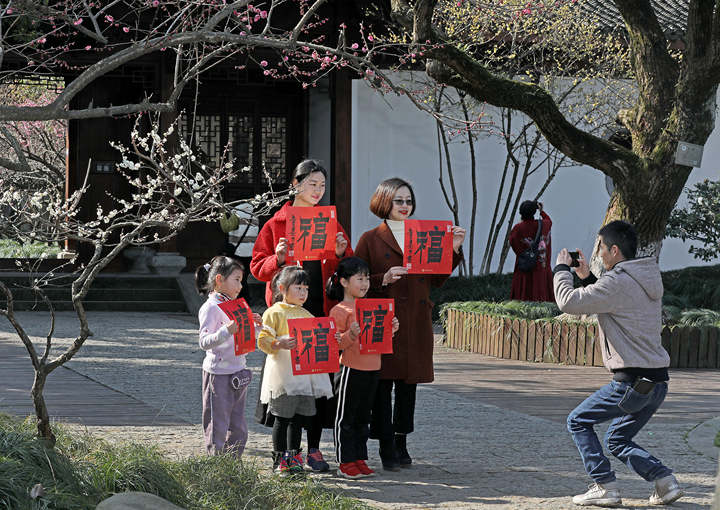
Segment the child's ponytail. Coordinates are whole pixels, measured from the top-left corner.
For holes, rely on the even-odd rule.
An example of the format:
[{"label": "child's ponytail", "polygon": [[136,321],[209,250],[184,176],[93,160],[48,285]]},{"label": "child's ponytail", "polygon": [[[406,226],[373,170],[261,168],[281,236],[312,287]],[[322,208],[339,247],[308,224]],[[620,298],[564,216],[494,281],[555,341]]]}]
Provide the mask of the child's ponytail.
[{"label": "child's ponytail", "polygon": [[344,289],[340,282],[340,278],[336,270],[329,278],[327,282],[326,289],[326,293],[328,298],[335,301],[342,301],[344,298]]},{"label": "child's ponytail", "polygon": [[326,293],[329,298],[336,301],[342,301],[344,298],[344,288],[339,280],[344,279],[348,280],[355,274],[369,275],[369,268],[367,264],[362,258],[352,256],[344,258],[340,261],[336,270],[327,281],[326,289]]},{"label": "child's ponytail", "polygon": [[237,269],[243,272],[245,271],[244,265],[238,260],[225,256],[216,256],[210,262],[198,267],[195,272],[195,282],[198,293],[204,295],[214,290],[216,276],[219,274],[224,278],[228,278],[233,271]]}]

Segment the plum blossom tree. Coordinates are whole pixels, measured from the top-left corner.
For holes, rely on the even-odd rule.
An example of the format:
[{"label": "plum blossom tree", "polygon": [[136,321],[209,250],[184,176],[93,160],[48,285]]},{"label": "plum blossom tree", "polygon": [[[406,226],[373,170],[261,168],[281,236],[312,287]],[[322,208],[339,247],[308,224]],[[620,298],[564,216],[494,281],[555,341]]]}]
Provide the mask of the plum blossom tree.
[{"label": "plum blossom tree", "polygon": [[[630,82],[618,80],[630,73],[628,48],[613,33],[599,33],[597,23],[572,2],[555,2],[543,4],[542,8],[531,8],[532,4],[505,2],[495,5],[472,2],[438,2],[433,18],[455,45],[462,47],[480,63],[504,78],[538,86],[547,91],[568,120],[592,133],[603,133],[614,124],[617,105],[631,106],[636,91]],[[461,89],[455,89],[420,73],[412,73],[418,103],[430,103],[434,107],[441,146],[441,184],[448,206],[457,219],[460,207],[470,208],[470,247],[468,261],[471,275],[475,270],[474,251],[475,221],[478,207],[476,141],[480,137],[496,137],[505,150],[505,163],[497,170],[501,175],[494,207],[484,212],[491,220],[479,270],[481,274],[488,274],[498,245],[502,247],[496,271],[501,272],[509,250],[507,241],[521,197],[539,199],[561,169],[577,165],[569,157],[547,142],[534,120],[523,113],[508,107],[493,108]],[[459,155],[461,161],[469,157],[472,192],[470,204],[458,203],[453,165],[448,147],[449,142],[466,147]],[[412,34],[398,30],[385,39],[410,45]],[[540,173],[546,178],[537,180]]]},{"label": "plum blossom tree", "polygon": [[[364,54],[345,40],[345,26],[324,29],[327,18],[318,14],[327,0],[208,1],[164,0],[51,0],[39,3],[32,0],[7,0],[0,3],[0,83],[47,76],[73,76],[61,92],[45,104],[0,104],[0,121],[26,120],[87,119],[131,114],[150,111],[175,114],[180,95],[187,84],[207,70],[229,59],[239,62],[244,55],[262,69],[265,76],[276,78],[295,78],[307,87],[334,69],[351,65],[362,69]],[[147,97],[136,103],[112,105],[73,105],[73,99],[94,82],[122,66],[158,52],[170,52],[174,64],[172,86],[159,97]],[[329,32],[336,43],[327,46]],[[255,55],[258,49],[264,49],[262,56]]]},{"label": "plum blossom tree", "polygon": [[[36,374],[31,392],[37,419],[38,434],[52,445],[55,441],[43,395],[43,390],[48,374],[74,357],[91,333],[83,302],[96,276],[127,246],[161,243],[170,239],[192,222],[216,221],[226,212],[241,203],[249,203],[258,214],[265,214],[287,196],[283,191],[271,191],[247,200],[225,203],[222,194],[223,186],[237,175],[232,162],[226,160],[216,166],[201,165],[197,156],[184,140],[180,139],[177,148],[172,148],[175,124],[171,124],[163,133],[159,127],[159,121],[155,118],[144,131],[139,121],[132,132],[130,147],[112,143],[123,158],[117,168],[132,190],[130,199],[115,198],[113,207],[107,211],[98,207],[94,217],[88,220],[80,219],[81,199],[88,189],[86,184],[66,198],[64,189],[59,189],[51,183],[29,190],[15,180],[0,176],[0,206],[9,225],[15,225],[10,238],[54,243],[70,240],[90,244],[93,249],[91,258],[74,269],[71,298],[79,323],[79,331],[72,344],[61,354],[50,358],[55,319],[52,303],[44,290],[57,276],[54,272],[32,275],[31,287],[50,309],[50,325],[42,355],[14,313],[12,290],[0,281],[0,290],[4,294],[5,306],[0,309],[0,314],[7,318],[27,350]],[[19,227],[29,219],[40,226],[29,231]]]},{"label": "plum blossom tree", "polygon": [[[249,59],[269,78],[299,80],[305,88],[339,66],[364,67],[363,56],[344,40],[345,27],[336,27],[334,46],[323,45],[328,33],[323,28],[326,19],[318,13],[326,0],[219,1],[153,0],[47,0],[0,0],[0,81],[8,92],[22,90],[26,85],[62,81],[56,94],[37,94],[25,88],[24,93],[7,94],[0,103],[0,146],[7,148],[0,160],[0,200],[5,236],[23,242],[64,243],[69,241],[92,246],[89,260],[68,262],[77,265],[71,293],[80,328],[72,345],[59,356],[50,357],[55,320],[52,305],[43,289],[56,277],[54,273],[32,275],[31,286],[50,309],[50,326],[42,355],[27,334],[14,311],[12,290],[0,283],[6,302],[0,313],[8,319],[28,351],[36,375],[31,392],[39,435],[54,445],[54,437],[42,393],[48,374],[74,357],[91,333],[82,302],[97,274],[127,246],[166,242],[192,222],[218,220],[240,202],[224,203],[221,190],[236,175],[232,161],[206,165],[167,120],[176,116],[178,100],[186,85],[219,64],[246,66]],[[113,208],[98,207],[93,218],[81,212],[82,197],[89,191],[87,181],[72,193],[64,190],[64,136],[57,136],[67,120],[139,115],[149,112],[163,117],[137,123],[129,137],[131,145],[114,144],[123,159],[118,168],[132,191],[129,198],[111,197]],[[172,82],[158,95],[147,94],[142,100],[120,104],[77,104],[76,98],[100,79],[124,65],[160,52],[172,57]],[[274,190],[246,201],[258,215],[264,214],[288,194]],[[61,160],[42,151],[56,148],[59,138],[62,142]]]},{"label": "plum blossom tree", "polygon": [[[480,34],[469,42],[462,32],[451,32],[444,24],[446,10],[456,6],[481,15],[503,10],[509,19],[545,10],[545,3],[487,2],[459,0],[391,0],[393,19],[412,39],[417,55],[421,54],[428,75],[437,81],[465,91],[476,100],[522,112],[532,119],[549,143],[573,160],[597,169],[612,179],[615,185],[604,221],[624,219],[635,224],[640,238],[639,254],[659,256],[668,218],[690,174],[691,167],[675,163],[675,152],[679,141],[704,145],[715,125],[715,102],[720,75],[720,3],[693,0],[675,9],[674,16],[684,31],[681,42],[671,40],[661,24],[661,14],[650,0],[613,0],[606,10],[616,12],[619,24],[611,35],[617,37],[619,46],[630,49],[629,71],[621,77],[630,81],[637,91],[629,107],[621,104],[617,112],[618,121],[630,132],[630,147],[626,148],[588,131],[585,126],[574,123],[562,111],[550,92],[541,84],[506,76],[498,66],[492,65],[478,56],[477,48],[497,46],[503,47],[515,40],[509,36],[498,41],[496,31]],[[597,3],[584,5],[582,0],[570,2],[592,19],[598,20]],[[575,40],[565,40],[566,50],[575,51]],[[568,77],[583,66],[566,69]]]}]

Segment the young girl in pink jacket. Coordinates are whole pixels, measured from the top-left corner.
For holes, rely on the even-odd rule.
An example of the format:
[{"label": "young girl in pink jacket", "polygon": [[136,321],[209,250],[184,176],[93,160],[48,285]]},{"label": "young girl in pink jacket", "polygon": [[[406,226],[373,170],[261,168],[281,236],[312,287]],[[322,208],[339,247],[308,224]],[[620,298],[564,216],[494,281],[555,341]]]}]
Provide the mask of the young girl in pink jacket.
[{"label": "young girl in pink jacket", "polygon": [[[242,288],[241,283],[244,271],[242,263],[229,257],[217,256],[208,263],[196,269],[196,285],[199,292],[207,295],[207,300],[199,310],[199,345],[206,353],[203,363],[202,384],[203,405],[202,418],[206,449],[210,455],[230,450],[240,457],[247,441],[248,429],[245,417],[245,406],[247,391],[251,378],[251,372],[246,367],[246,355],[234,355],[234,334],[238,328],[237,323],[228,318],[218,305],[223,302],[236,299]],[[261,317],[254,313],[255,324],[261,325]]]}]

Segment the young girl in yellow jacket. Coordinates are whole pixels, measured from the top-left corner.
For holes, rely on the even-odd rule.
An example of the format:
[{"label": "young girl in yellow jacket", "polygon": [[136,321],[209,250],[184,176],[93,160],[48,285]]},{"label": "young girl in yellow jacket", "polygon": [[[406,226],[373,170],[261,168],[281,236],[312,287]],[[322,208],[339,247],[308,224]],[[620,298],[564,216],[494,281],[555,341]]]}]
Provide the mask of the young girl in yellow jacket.
[{"label": "young girl in yellow jacket", "polygon": [[300,450],[301,435],[303,423],[316,414],[315,399],[322,397],[332,397],[332,388],[327,374],[293,375],[291,364],[290,350],[296,347],[298,341],[289,335],[288,319],[314,317],[302,307],[308,296],[309,276],[300,266],[286,266],[276,274],[272,281],[273,297],[273,304],[263,315],[263,328],[258,338],[258,346],[267,354],[259,401],[268,405],[268,412],[275,417],[272,431],[274,464],[277,464],[277,471],[283,473],[303,472],[303,459]]}]

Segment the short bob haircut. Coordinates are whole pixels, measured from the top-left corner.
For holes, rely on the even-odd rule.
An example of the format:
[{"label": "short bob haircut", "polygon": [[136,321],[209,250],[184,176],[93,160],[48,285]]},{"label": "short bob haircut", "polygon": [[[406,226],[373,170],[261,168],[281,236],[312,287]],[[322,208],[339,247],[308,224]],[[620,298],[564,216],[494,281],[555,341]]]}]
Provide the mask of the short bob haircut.
[{"label": "short bob haircut", "polygon": [[369,209],[377,216],[382,219],[387,219],[393,207],[393,199],[397,191],[402,187],[407,187],[410,191],[411,197],[413,204],[410,216],[412,216],[417,208],[417,204],[413,188],[407,181],[397,178],[391,178],[381,182],[376,189],[370,200]]},{"label": "short bob haircut", "polygon": [[326,180],[328,176],[327,171],[320,163],[319,161],[311,159],[305,159],[299,163],[295,168],[291,180],[291,184],[295,179],[299,183],[301,182],[312,173],[319,172],[324,176]]}]

